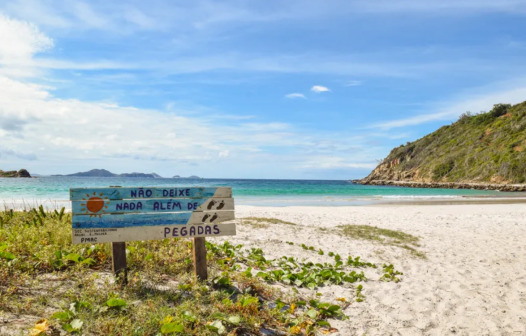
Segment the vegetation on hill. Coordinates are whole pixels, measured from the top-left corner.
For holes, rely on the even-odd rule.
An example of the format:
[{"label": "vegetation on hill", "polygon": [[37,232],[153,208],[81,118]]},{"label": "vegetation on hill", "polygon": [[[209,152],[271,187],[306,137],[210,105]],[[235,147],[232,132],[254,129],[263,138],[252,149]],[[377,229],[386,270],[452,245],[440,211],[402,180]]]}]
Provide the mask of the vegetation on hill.
[{"label": "vegetation on hill", "polygon": [[375,180],[410,181],[427,182],[482,182],[505,183],[526,183],[526,101],[513,106],[506,104],[496,104],[492,110],[486,113],[472,114],[468,112],[461,115],[458,121],[450,125],[444,126],[432,133],[420,139],[395,148],[391,152],[370,175],[363,180],[365,182]]}]

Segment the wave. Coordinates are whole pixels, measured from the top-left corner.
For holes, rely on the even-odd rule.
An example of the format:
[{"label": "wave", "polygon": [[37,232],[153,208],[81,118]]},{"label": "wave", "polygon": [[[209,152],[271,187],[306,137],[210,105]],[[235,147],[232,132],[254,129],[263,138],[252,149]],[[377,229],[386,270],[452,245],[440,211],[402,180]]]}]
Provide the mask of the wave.
[{"label": "wave", "polygon": [[379,198],[384,199],[459,199],[466,198],[465,196],[457,195],[382,195],[384,196],[379,196]]}]

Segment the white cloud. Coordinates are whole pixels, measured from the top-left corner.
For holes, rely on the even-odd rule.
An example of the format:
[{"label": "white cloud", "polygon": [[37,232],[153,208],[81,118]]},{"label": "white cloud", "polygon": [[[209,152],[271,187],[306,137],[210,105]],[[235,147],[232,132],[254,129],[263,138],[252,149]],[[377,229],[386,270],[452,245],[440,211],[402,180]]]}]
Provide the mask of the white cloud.
[{"label": "white cloud", "polygon": [[525,13],[526,2],[523,0],[502,0],[498,1],[488,0],[433,0],[427,1],[411,0],[401,1],[376,0],[365,2],[353,2],[352,6],[355,10],[359,11],[375,13],[406,13],[410,12],[423,13],[430,12],[443,15],[452,15],[453,11],[456,15],[465,14],[480,12],[506,12]]},{"label": "white cloud", "polygon": [[385,130],[409,126],[413,126],[429,122],[441,120],[453,120],[457,118],[464,112],[469,111],[476,113],[483,111],[488,111],[492,108],[494,104],[501,103],[505,103],[514,104],[522,102],[526,99],[526,86],[522,86],[514,89],[509,89],[505,91],[491,92],[483,94],[471,95],[466,95],[470,98],[465,98],[450,102],[436,104],[443,106],[432,108],[437,112],[425,114],[421,114],[411,117],[374,124],[366,128],[376,128]]},{"label": "white cloud", "polygon": [[360,86],[362,83],[362,82],[357,80],[354,80],[350,81],[343,85],[346,87],[356,86]]},{"label": "white cloud", "polygon": [[27,65],[32,62],[32,58],[35,53],[45,51],[53,47],[53,40],[44,34],[35,26],[27,22],[11,19],[4,15],[0,11],[0,73],[21,76],[26,76],[32,74],[32,69]]},{"label": "white cloud", "polygon": [[287,98],[294,99],[301,98],[306,99],[305,95],[300,93],[289,93],[291,94],[286,94],[285,97]]},{"label": "white cloud", "polygon": [[[2,15],[0,19],[0,40],[8,42],[0,44],[0,117],[0,144],[9,144],[9,148],[1,148],[2,160],[9,157],[25,160],[59,161],[122,158],[150,161],[155,160],[172,160],[188,162],[202,162],[217,160],[216,152],[221,157],[230,156],[230,150],[224,150],[227,146],[239,154],[259,152],[262,146],[296,146],[305,142],[305,137],[293,132],[289,125],[281,123],[246,123],[242,117],[228,123],[218,124],[218,117],[186,117],[176,109],[165,112],[121,106],[110,102],[86,102],[73,99],[56,99],[47,87],[26,82],[7,76],[13,69],[30,70],[37,63],[33,56],[52,47],[54,42],[33,25],[23,21],[10,19]],[[93,12],[90,8],[81,6],[80,11],[85,20],[94,20],[92,24],[103,24],[92,17]],[[46,147],[45,151],[34,150]],[[47,60],[38,60],[45,64]]]},{"label": "white cloud", "polygon": [[[265,123],[249,122],[240,117],[228,118],[228,122],[221,122],[218,115],[198,116],[182,112],[172,103],[167,112],[122,106],[111,102],[87,102],[74,99],[62,99],[54,97],[50,88],[6,76],[5,71],[0,73],[0,144],[9,144],[9,148],[0,148],[1,162],[8,162],[34,160],[47,164],[54,162],[60,166],[65,162],[110,162],[114,158],[118,163],[127,160],[139,160],[142,164],[154,161],[170,160],[195,165],[228,157],[234,159],[240,167],[257,164],[266,165],[277,160],[283,163],[303,160],[301,154],[289,155],[272,155],[274,160],[269,161],[269,148],[279,148],[283,151],[293,153],[318,137],[314,132],[304,133],[284,123],[272,122]],[[31,24],[1,16],[0,23],[2,37],[14,43],[0,46],[0,55],[2,70],[11,70],[19,66],[29,68],[36,63],[33,54],[50,49],[54,42]],[[17,64],[18,59],[23,59],[25,63]]]},{"label": "white cloud", "polygon": [[70,5],[72,7],[72,11],[75,17],[85,23],[88,27],[99,28],[103,28],[107,26],[109,22],[106,16],[101,15],[101,13],[97,13],[90,5],[84,2],[71,2]]},{"label": "white cloud", "polygon": [[344,169],[374,169],[378,165],[374,162],[354,162],[353,160],[339,157],[331,156],[317,156],[314,160],[305,162],[303,167],[307,169],[325,170]]},{"label": "white cloud", "polygon": [[0,158],[4,157],[12,157],[19,158],[19,159],[32,161],[37,159],[36,155],[35,154],[30,152],[26,153],[21,153],[15,150],[8,149],[4,149],[0,147]]},{"label": "white cloud", "polygon": [[318,93],[326,92],[330,92],[330,89],[326,87],[317,85],[316,85],[311,88],[312,93],[313,92]]},{"label": "white cloud", "polygon": [[59,0],[38,1],[32,0],[9,0],[0,6],[9,13],[23,15],[40,24],[55,28],[74,27],[85,29],[110,29],[121,33],[150,29],[164,30],[175,29],[185,32],[192,29],[216,31],[224,27],[229,28],[242,25],[269,24],[279,21],[302,20],[309,22],[313,17],[329,19],[334,17],[360,13],[371,14],[382,13],[431,13],[435,15],[457,16],[488,12],[504,12],[519,15],[525,13],[526,1],[522,0],[405,0],[401,1],[383,0],[362,1],[358,0],[343,1],[339,0],[310,0],[307,6],[299,0],[283,1],[276,1],[274,7],[265,6],[256,1],[237,1],[227,0],[220,3],[206,0],[196,0],[189,3],[164,0],[150,2],[104,1],[86,1],[82,2]]},{"label": "white cloud", "polygon": [[[284,172],[316,165],[323,169],[364,167],[362,162],[369,162],[376,149],[372,148],[353,157],[358,164],[349,160],[349,143],[353,143],[353,152],[364,144],[364,139],[352,139],[346,134],[335,136],[315,129],[305,130],[296,128],[289,124],[276,122],[259,122],[254,118],[248,122],[242,117],[220,117],[220,112],[209,110],[204,113],[197,113],[171,105],[164,111],[123,106],[110,101],[98,102],[56,98],[51,88],[32,83],[26,78],[12,77],[18,71],[35,75],[35,69],[73,69],[79,65],[74,62],[40,58],[35,58],[34,54],[48,50],[53,46],[53,40],[29,23],[0,16],[0,35],[12,44],[0,45],[0,141],[2,145],[0,163],[13,166],[34,160],[33,167],[47,167],[47,172],[67,172],[69,166],[74,165],[90,168],[95,166],[116,167],[125,171],[133,165],[144,167],[155,162],[171,160],[174,164],[158,166],[165,171],[180,163],[206,166],[211,176],[271,176],[268,172],[275,171],[273,177],[285,177]],[[167,71],[204,71],[217,68],[234,68],[238,58],[227,54],[226,58],[205,58],[196,63],[191,58],[167,65]],[[274,61],[270,58],[241,61],[241,68],[262,71],[291,71],[289,66],[298,63],[296,58],[285,58]],[[88,62],[79,66],[84,69],[127,67],[147,68],[150,63],[125,64],[112,60]],[[226,157],[230,158],[227,170],[213,168],[215,163]],[[106,24],[90,17],[90,10],[84,10],[84,20],[94,20],[91,25]],[[302,71],[316,67],[302,64],[292,71]],[[326,87],[314,86],[318,92],[330,91]],[[205,59],[214,61],[207,65]],[[340,71],[346,70],[333,64]]]},{"label": "white cloud", "polygon": [[[9,149],[0,150],[0,162],[5,166],[20,166],[31,160],[37,160],[33,167],[40,171],[47,165],[47,173],[68,172],[73,165],[87,169],[98,166],[124,171],[129,167],[153,165],[153,162],[172,161],[170,165],[159,163],[158,173],[170,175],[170,170],[183,164],[193,166],[213,167],[221,159],[230,158],[228,169],[210,169],[204,174],[215,177],[253,176],[286,177],[287,171],[371,168],[372,156],[382,157],[377,148],[368,148],[367,153],[360,149],[366,138],[351,138],[343,133],[335,139],[334,135],[296,129],[289,124],[273,122],[263,123],[230,120],[222,124],[219,119],[202,116],[183,116],[175,109],[164,111],[141,109],[113,104],[56,98],[42,87],[12,79],[0,75],[0,134],[0,144],[9,144]],[[349,143],[356,147],[350,159]],[[252,175],[245,172],[251,167]]]},{"label": "white cloud", "polygon": [[[37,156],[42,157],[58,157],[74,159],[87,159],[97,157],[127,156],[137,158],[158,158],[176,160],[209,160],[214,157],[206,154],[207,151],[219,152],[222,158],[230,153],[224,150],[228,142],[230,147],[236,147],[236,152],[243,153],[263,145],[277,145],[292,146],[302,142],[301,136],[292,133],[289,125],[281,123],[244,123],[221,126],[206,118],[180,116],[175,112],[164,112],[126,107],[114,104],[87,102],[71,99],[66,100],[55,98],[41,87],[0,76],[0,104],[0,126],[4,125],[0,143],[8,143],[21,153],[40,146],[47,148],[46,152]],[[177,139],[166,141],[167,135]]]},{"label": "white cloud", "polygon": [[[73,60],[45,57],[32,58],[35,54],[51,49],[54,44],[53,39],[45,35],[32,23],[7,17],[0,11],[0,73],[12,76],[43,77],[42,72],[46,70],[137,70],[155,72],[161,70],[166,74],[177,74],[196,73],[217,70],[235,70],[257,72],[298,73],[325,73],[344,74],[348,73],[377,76],[407,76],[415,72],[415,69],[399,64],[372,63],[358,60],[351,62],[347,61],[348,56],[340,57],[325,55],[326,62],[319,63],[319,57],[306,55],[274,55],[263,57],[251,54],[235,53],[219,53],[212,56],[205,55],[180,56],[164,60],[162,55],[157,55],[162,62],[153,62],[137,59],[98,59],[93,57]],[[68,26],[70,30],[81,27],[85,29],[98,27],[108,29],[110,25],[116,24],[111,17],[104,17],[100,9],[96,11],[85,3],[75,3],[65,6],[64,11],[72,11],[71,18],[65,21],[55,20],[57,13],[49,14],[53,9],[49,6],[42,10],[42,16],[50,15],[54,22],[60,21],[60,27]],[[36,1],[19,2],[13,11],[24,17],[36,18],[35,8],[40,8]],[[137,17],[146,16],[143,12],[132,9],[125,10],[126,16],[130,13]],[[326,88],[322,86],[314,86],[315,92],[324,92]],[[139,25],[148,25],[146,20]]]},{"label": "white cloud", "polygon": [[[476,63],[459,61],[445,64],[436,64],[425,62],[409,64],[397,61],[400,57],[393,60],[385,60],[384,56],[365,54],[287,54],[257,55],[240,51],[210,53],[207,43],[193,45],[188,49],[196,53],[195,55],[177,54],[178,48],[174,48],[177,56],[164,51],[157,53],[154,45],[143,41],[143,49],[149,49],[149,57],[142,60],[140,56],[126,57],[120,54],[113,55],[110,60],[89,54],[89,58],[80,57],[74,60],[57,57],[45,57],[31,58],[36,53],[50,49],[53,45],[53,40],[44,34],[35,26],[24,21],[11,19],[0,13],[0,41],[8,41],[0,45],[0,65],[4,74],[22,76],[40,76],[44,70],[137,70],[148,73],[179,74],[198,73],[219,70],[232,70],[250,72],[296,73],[316,73],[344,75],[394,77],[406,77],[441,71],[447,66],[448,71],[479,69],[488,65]],[[96,6],[85,3],[64,4],[64,11],[58,11],[50,5],[42,10],[42,16],[50,15],[51,19],[65,11],[71,14],[60,25],[61,29],[64,25],[70,28],[60,30],[62,35],[70,31],[77,33],[86,29],[105,29],[109,34],[126,30],[126,23],[120,22],[114,17],[122,15],[140,18],[137,28],[150,27],[149,23],[159,12],[147,14],[149,8],[137,9],[133,7],[118,12],[119,6],[108,12]],[[34,19],[38,16],[34,11],[39,5],[33,1],[18,2],[11,11],[23,17],[30,17]],[[184,44],[196,39],[194,35],[202,31],[189,24],[190,32],[176,30],[171,38],[184,37]],[[217,37],[204,34],[199,41],[214,41]],[[316,93],[326,92],[323,86],[314,86],[321,90]],[[86,40],[98,38],[86,34]],[[350,81],[349,85],[356,85],[359,81]],[[156,62],[150,62],[152,57],[157,58]],[[397,50],[390,50],[391,57]],[[55,10],[52,14],[46,13]],[[124,19],[129,24],[130,20]]]},{"label": "white cloud", "polygon": [[[136,70],[156,72],[161,70],[166,74],[183,74],[198,73],[219,70],[234,70],[252,72],[333,74],[341,75],[346,74],[354,74],[385,77],[406,77],[421,73],[438,71],[433,65],[421,64],[417,66],[410,66],[402,64],[378,62],[374,63],[366,61],[356,61],[350,62],[341,57],[332,57],[328,54],[325,62],[319,62],[315,56],[311,57],[303,55],[281,55],[265,57],[254,57],[254,55],[241,53],[231,54],[226,53],[210,56],[204,56],[180,57],[164,60],[164,55],[156,55],[164,62],[154,62],[138,60],[134,61],[113,59],[67,60],[40,57],[32,60],[12,60],[5,65],[24,65],[44,69],[71,70]],[[455,68],[470,69],[466,64],[456,65],[448,62],[449,69]],[[476,67],[471,63],[471,68]]]},{"label": "white cloud", "polygon": [[50,49],[53,45],[53,40],[39,31],[39,29],[34,25],[24,21],[14,20],[5,16],[0,13],[0,42],[0,60],[15,60],[20,58],[27,59],[31,57],[36,53]]}]

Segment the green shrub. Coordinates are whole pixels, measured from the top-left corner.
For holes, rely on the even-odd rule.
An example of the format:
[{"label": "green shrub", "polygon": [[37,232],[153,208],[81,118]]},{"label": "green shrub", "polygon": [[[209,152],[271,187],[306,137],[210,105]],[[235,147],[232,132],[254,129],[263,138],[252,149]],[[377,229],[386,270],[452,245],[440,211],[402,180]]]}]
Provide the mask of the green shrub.
[{"label": "green shrub", "polygon": [[433,171],[433,178],[437,180],[447,175],[453,169],[455,164],[454,161],[450,160],[448,161],[440,164],[436,166],[436,167]]},{"label": "green shrub", "polygon": [[473,114],[469,111],[466,112],[461,114],[458,120],[459,123],[468,123],[471,119],[473,116]]},{"label": "green shrub", "polygon": [[495,118],[499,117],[507,113],[508,109],[512,106],[509,104],[495,104],[493,108],[489,113]]}]

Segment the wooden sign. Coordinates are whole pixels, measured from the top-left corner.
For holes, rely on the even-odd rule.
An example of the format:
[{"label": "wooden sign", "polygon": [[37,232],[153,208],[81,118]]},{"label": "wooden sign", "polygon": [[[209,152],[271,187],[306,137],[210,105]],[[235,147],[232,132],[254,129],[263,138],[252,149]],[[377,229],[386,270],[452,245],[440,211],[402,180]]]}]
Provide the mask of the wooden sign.
[{"label": "wooden sign", "polygon": [[[188,238],[214,236],[235,235],[235,224],[218,224],[235,219],[234,210],[234,203],[231,188],[222,187],[214,188],[171,188],[167,187],[137,188],[117,188],[78,188],[70,189],[70,197],[72,204],[73,243],[96,243],[162,239],[174,237],[184,237]],[[197,226],[193,228],[185,226]]]},{"label": "wooden sign", "polygon": [[70,188],[70,199],[72,203],[72,232],[74,244],[113,242],[113,267],[116,274],[123,272],[126,274],[125,242],[129,241],[177,238],[194,238],[194,261],[196,274],[202,279],[207,279],[205,237],[236,235],[236,228],[234,223],[224,224],[219,223],[235,219],[234,204],[231,187],[184,188],[178,187],[111,187],[107,188]]}]

